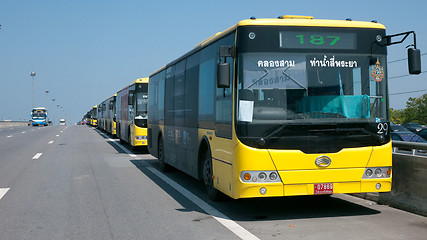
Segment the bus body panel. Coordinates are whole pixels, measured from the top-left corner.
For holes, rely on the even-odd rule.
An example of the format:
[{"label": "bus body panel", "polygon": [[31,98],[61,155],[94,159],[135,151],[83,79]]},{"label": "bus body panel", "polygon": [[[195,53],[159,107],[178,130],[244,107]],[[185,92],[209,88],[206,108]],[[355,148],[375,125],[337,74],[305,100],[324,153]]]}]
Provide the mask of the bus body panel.
[{"label": "bus body panel", "polygon": [[147,128],[142,128],[133,124],[130,126],[131,134],[131,140],[130,144],[133,146],[146,146],[147,144],[147,137],[146,139],[147,133]]},{"label": "bus body panel", "polygon": [[116,125],[116,121],[113,121],[112,124],[112,130],[111,134],[114,136],[117,136]]},{"label": "bus body panel", "polygon": [[[233,149],[235,144],[233,140],[216,137],[215,130],[205,129],[199,129],[199,144],[202,139],[208,139],[211,150],[212,162],[213,173],[214,179],[214,186],[219,190],[227,194],[227,195],[231,195],[233,190],[232,186],[234,186],[233,181],[233,165],[234,153]],[[200,164],[204,164],[201,161]]]}]

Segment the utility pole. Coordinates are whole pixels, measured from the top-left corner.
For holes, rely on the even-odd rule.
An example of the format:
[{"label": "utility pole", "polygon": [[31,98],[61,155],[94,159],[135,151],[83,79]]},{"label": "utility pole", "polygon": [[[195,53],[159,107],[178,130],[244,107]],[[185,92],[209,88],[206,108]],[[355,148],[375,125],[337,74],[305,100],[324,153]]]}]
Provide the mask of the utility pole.
[{"label": "utility pole", "polygon": [[34,77],[36,76],[36,72],[30,72],[30,76],[32,77],[32,108],[34,108]]}]

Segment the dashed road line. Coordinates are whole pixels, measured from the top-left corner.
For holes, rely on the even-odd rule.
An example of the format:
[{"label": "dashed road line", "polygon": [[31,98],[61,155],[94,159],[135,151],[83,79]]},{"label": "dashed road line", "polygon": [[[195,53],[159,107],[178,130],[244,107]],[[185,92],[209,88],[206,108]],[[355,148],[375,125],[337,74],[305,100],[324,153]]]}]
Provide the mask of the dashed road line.
[{"label": "dashed road line", "polygon": [[112,139],[108,136],[101,132],[98,132],[106,138],[109,140],[107,141],[111,141],[113,142],[124,151],[131,157],[133,158],[137,158],[137,155],[134,154],[127,149],[123,146],[122,145],[117,143],[118,140]]},{"label": "dashed road line", "polygon": [[248,239],[259,240],[259,238],[254,235],[237,223],[229,218],[225,215],[201,199],[177,183],[156,169],[152,167],[146,167],[150,171],[165,182],[191,201],[202,209],[229,230],[242,239]]},{"label": "dashed road line", "polygon": [[22,133],[23,134],[27,132],[25,131],[24,131],[20,133]]},{"label": "dashed road line", "polygon": [[[225,227],[242,239],[255,240],[259,240],[259,238],[254,235],[237,223],[195,195],[153,167],[147,167],[147,169],[183,195],[184,196],[202,209],[216,220]],[[100,132],[98,132],[102,135],[119,147],[124,151],[131,157],[138,157],[134,154],[133,154],[127,149],[120,144],[115,140],[111,138]]]},{"label": "dashed road line", "polygon": [[54,141],[49,141],[48,144],[53,144]]},{"label": "dashed road line", "polygon": [[9,135],[9,136],[6,137],[9,138],[13,137],[13,135]]},{"label": "dashed road line", "polygon": [[31,159],[35,159],[36,160],[40,158],[40,156],[44,153],[38,153]]},{"label": "dashed road line", "polygon": [[1,200],[3,196],[7,193],[10,188],[0,188],[0,198]]},{"label": "dashed road line", "polygon": [[59,135],[56,135],[56,137],[59,137]]}]

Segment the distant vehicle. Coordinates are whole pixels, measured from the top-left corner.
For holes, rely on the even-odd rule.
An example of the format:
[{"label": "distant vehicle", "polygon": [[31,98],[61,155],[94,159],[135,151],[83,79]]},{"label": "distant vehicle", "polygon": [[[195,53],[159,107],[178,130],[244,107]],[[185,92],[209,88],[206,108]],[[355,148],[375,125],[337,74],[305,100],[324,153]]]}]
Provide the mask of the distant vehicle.
[{"label": "distant vehicle", "polygon": [[407,132],[410,131],[401,125],[397,124],[392,124],[391,122],[391,131],[394,132]]},{"label": "distant vehicle", "polygon": [[427,143],[427,142],[425,139],[418,135],[412,132],[406,131],[408,132],[391,132],[391,134],[392,140],[403,141],[412,142]]},{"label": "distant vehicle", "polygon": [[419,131],[423,129],[423,127],[418,123],[403,123],[402,126],[406,128],[412,132],[414,132],[414,133]]},{"label": "distant vehicle", "polygon": [[47,109],[44,107],[36,107],[38,108],[33,108],[31,114],[32,122],[32,126],[48,126],[49,124]]},{"label": "distant vehicle", "polygon": [[418,135],[427,140],[427,128],[425,128],[421,130],[416,133]]},{"label": "distant vehicle", "polygon": [[32,120],[31,118],[28,122],[28,126],[31,126],[32,124]]},{"label": "distant vehicle", "polygon": [[148,86],[149,78],[139,78],[134,81],[128,86],[117,92],[116,101],[116,134],[120,141],[128,143],[132,148],[137,147],[144,147],[148,145],[147,136],[147,130]]},{"label": "distant vehicle", "polygon": [[64,119],[60,119],[59,121],[59,125],[66,125],[66,120]]}]

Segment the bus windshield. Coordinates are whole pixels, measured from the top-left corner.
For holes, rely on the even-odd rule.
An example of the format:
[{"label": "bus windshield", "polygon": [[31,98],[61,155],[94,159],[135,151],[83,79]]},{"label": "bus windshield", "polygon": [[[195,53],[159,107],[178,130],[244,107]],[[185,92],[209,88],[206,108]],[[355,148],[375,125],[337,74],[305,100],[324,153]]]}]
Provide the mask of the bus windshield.
[{"label": "bus windshield", "polygon": [[135,118],[135,124],[139,127],[143,127],[143,128],[147,127],[148,111],[148,84],[146,83],[137,83],[136,86],[135,98],[136,104],[135,115],[134,120]]},{"label": "bus windshield", "polygon": [[[357,32],[343,34],[310,32],[301,31],[279,32],[279,41],[276,48],[269,47],[264,50],[256,47],[243,47],[244,51],[238,54],[239,71],[237,101],[237,136],[245,143],[253,147],[289,149],[301,149],[306,152],[336,152],[345,147],[356,147],[383,144],[389,140],[387,84],[386,77],[386,57],[384,53],[369,53],[374,37],[364,44],[369,46],[363,50],[357,48],[357,42],[368,38],[357,37]],[[308,46],[302,46],[306,39],[312,39]],[[340,39],[345,39],[348,43],[338,45]],[[330,49],[330,44],[337,44],[335,48]],[[321,44],[329,44],[322,48]]]},{"label": "bus windshield", "polygon": [[38,111],[37,112],[33,112],[32,117],[33,115],[33,119],[42,119],[46,118],[46,113]]},{"label": "bus windshield", "polygon": [[147,119],[147,111],[148,97],[147,93],[136,93],[136,114],[135,119]]}]

